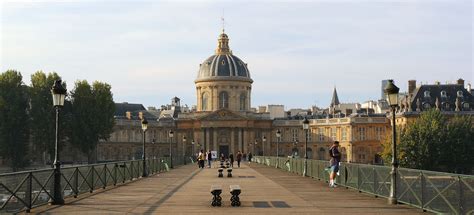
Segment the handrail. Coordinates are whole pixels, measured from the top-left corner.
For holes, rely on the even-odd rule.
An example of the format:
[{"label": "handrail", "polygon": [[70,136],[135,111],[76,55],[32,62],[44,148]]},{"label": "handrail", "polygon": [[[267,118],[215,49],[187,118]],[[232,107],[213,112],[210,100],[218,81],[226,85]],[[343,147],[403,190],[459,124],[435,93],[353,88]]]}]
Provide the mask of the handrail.
[{"label": "handrail", "polygon": [[[64,197],[76,197],[80,194],[93,191],[98,189],[102,189],[135,180],[141,177],[143,172],[143,167],[142,160],[130,160],[128,161],[118,161],[85,165],[70,166],[61,168],[61,192]],[[53,178],[54,172],[54,168],[47,168],[43,169],[0,174],[0,213],[16,213],[22,211],[28,212],[33,208],[46,204],[53,199],[53,190],[54,182]],[[147,159],[146,172],[150,175],[170,170],[170,162],[169,157]],[[182,158],[173,157],[173,162],[176,166],[185,164],[187,158]]]},{"label": "handrail", "polygon": [[[437,213],[460,214],[474,214],[474,175],[465,175],[404,168],[398,168],[397,173],[397,198],[399,202],[423,209],[423,210]],[[341,163],[341,164],[336,184],[349,188],[374,195],[375,196],[388,198],[391,181],[390,176],[391,167],[367,164]],[[268,157],[257,156],[251,161],[301,175],[304,173],[302,169],[304,159],[298,158]],[[328,171],[329,161],[317,160],[308,160],[307,175],[318,180],[328,181]]]}]

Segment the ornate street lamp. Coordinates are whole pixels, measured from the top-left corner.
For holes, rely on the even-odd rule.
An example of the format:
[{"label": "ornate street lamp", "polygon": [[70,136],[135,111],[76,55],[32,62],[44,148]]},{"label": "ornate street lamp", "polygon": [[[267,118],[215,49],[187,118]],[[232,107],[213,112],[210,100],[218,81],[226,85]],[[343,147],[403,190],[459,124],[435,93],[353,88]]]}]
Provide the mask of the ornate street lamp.
[{"label": "ornate street lamp", "polygon": [[64,201],[61,188],[61,164],[59,160],[58,142],[59,140],[59,113],[60,109],[64,106],[64,103],[67,91],[62,85],[62,81],[57,79],[51,89],[52,96],[53,100],[53,105],[56,111],[56,119],[55,148],[54,171],[53,200],[52,198],[51,204],[56,205],[60,205],[64,204]]},{"label": "ornate street lamp", "polygon": [[397,204],[396,184],[397,178],[396,173],[397,175],[398,163],[397,157],[396,140],[396,133],[395,112],[398,105],[399,92],[399,88],[393,83],[393,80],[389,80],[384,90],[388,103],[391,108],[392,122],[392,168],[390,173],[391,175],[391,182],[389,198],[388,197],[389,204]]},{"label": "ornate street lamp", "polygon": [[169,132],[169,154],[170,164],[170,168],[173,168],[172,151],[172,139],[174,135],[174,133],[171,129]]},{"label": "ornate street lamp", "polygon": [[192,156],[194,160],[194,158],[196,153],[195,152],[195,143],[194,138],[191,143],[192,143]]},{"label": "ornate street lamp", "polygon": [[276,166],[278,169],[279,157],[279,143],[281,136],[281,131],[278,129],[276,133],[277,142],[276,147],[276,152],[277,150],[276,155],[277,159]]},{"label": "ornate street lamp", "polygon": [[143,132],[143,137],[142,152],[143,150],[142,157],[142,162],[143,168],[142,177],[147,177],[148,175],[146,167],[146,155],[145,150],[146,150],[145,146],[146,138],[146,133],[148,126],[148,122],[144,116],[143,119],[141,123]]},{"label": "ornate street lamp", "polygon": [[266,138],[264,135],[262,138],[262,156],[265,156],[265,148]]},{"label": "ornate street lamp", "polygon": [[303,128],[305,132],[305,145],[304,154],[305,152],[304,159],[304,163],[303,176],[307,176],[307,158],[308,160],[307,149],[308,137],[309,123],[308,119],[305,117],[302,123],[303,123]]},{"label": "ornate street lamp", "polygon": [[183,136],[182,142],[183,144],[183,149],[182,153],[183,163],[186,164],[185,152],[186,142],[187,141],[186,136]]}]

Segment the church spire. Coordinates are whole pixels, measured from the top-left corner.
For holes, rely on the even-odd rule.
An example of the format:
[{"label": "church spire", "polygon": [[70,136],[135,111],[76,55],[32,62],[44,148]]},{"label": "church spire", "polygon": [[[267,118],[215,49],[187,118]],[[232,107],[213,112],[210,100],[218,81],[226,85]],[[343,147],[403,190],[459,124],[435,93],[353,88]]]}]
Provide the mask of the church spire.
[{"label": "church spire", "polygon": [[331,102],[330,106],[333,107],[340,104],[336,89],[336,87],[334,87],[334,89]]}]

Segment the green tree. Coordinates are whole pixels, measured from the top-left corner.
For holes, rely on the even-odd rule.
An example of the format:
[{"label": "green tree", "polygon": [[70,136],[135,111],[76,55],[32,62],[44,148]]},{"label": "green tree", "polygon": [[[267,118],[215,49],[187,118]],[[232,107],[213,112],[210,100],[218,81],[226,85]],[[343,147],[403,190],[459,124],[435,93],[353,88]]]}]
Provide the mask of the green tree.
[{"label": "green tree", "polygon": [[[60,77],[55,73],[44,74],[41,70],[31,75],[31,85],[29,90],[30,98],[31,135],[34,149],[37,153],[34,155],[36,158],[45,159],[43,152],[49,155],[49,159],[51,162],[54,158],[55,126],[55,112],[52,103],[51,88],[55,80],[60,79]],[[61,139],[64,139],[64,135],[60,135]],[[46,159],[42,162],[45,163]]]},{"label": "green tree", "polygon": [[94,82],[92,87],[86,80],[76,82],[74,90],[71,94],[72,110],[72,122],[71,124],[72,144],[78,148],[88,156],[88,162],[90,163],[95,161],[95,151],[99,140],[104,140],[109,138],[114,125],[114,118],[115,106],[111,90],[111,86],[105,83],[98,82]]},{"label": "green tree", "polygon": [[28,165],[27,153],[28,153],[29,126],[28,105],[28,89],[23,83],[21,74],[14,70],[9,70],[3,73],[0,73],[0,155],[5,159],[12,169],[14,171],[15,171]]},{"label": "green tree", "polygon": [[[461,116],[457,116],[448,120],[439,110],[434,109],[421,113],[419,119],[400,130],[397,145],[398,158],[401,167],[438,171],[464,173],[469,173],[473,166],[474,162],[474,158],[472,155],[474,152],[473,133],[471,117]],[[383,148],[382,156],[388,165],[391,160],[391,137],[389,137],[383,143]]]}]

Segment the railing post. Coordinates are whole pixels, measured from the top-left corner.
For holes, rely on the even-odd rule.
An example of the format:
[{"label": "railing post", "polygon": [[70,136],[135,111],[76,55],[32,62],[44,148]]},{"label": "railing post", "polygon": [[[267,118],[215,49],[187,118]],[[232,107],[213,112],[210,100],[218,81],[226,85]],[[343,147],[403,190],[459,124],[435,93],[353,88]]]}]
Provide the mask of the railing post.
[{"label": "railing post", "polygon": [[74,191],[75,193],[74,198],[77,198],[77,196],[79,193],[79,187],[78,183],[79,185],[78,179],[79,181],[79,169],[77,166],[76,169],[74,173],[74,180],[73,184],[75,185],[73,185],[75,190]]},{"label": "railing post", "polygon": [[130,161],[130,181],[132,181],[134,177],[133,174],[134,176],[133,165],[133,161]]},{"label": "railing post", "polygon": [[426,199],[424,198],[426,198],[424,193],[425,191],[426,182],[425,181],[425,177],[422,171],[420,171],[420,175],[421,191],[421,209],[423,209],[423,211],[424,211]]},{"label": "railing post", "polygon": [[[26,212],[29,213],[32,207],[32,172],[29,172],[28,175],[27,187],[25,195],[26,199],[25,199],[27,204],[29,204],[25,206],[27,207]],[[38,194],[39,196],[39,193]]]},{"label": "railing post", "polygon": [[94,176],[94,166],[91,166],[91,171],[90,169],[91,173],[90,179],[91,178],[90,188],[89,192],[92,193],[95,185]]},{"label": "railing post", "polygon": [[360,187],[360,183],[361,185],[360,180],[360,165],[357,165],[357,188],[359,192],[361,192]]},{"label": "railing post", "polygon": [[376,194],[377,188],[377,178],[376,169],[377,168],[373,167],[373,192],[376,198],[377,196],[378,198],[377,192]]},{"label": "railing post", "polygon": [[459,209],[458,214],[465,214],[464,205],[464,195],[462,187],[462,180],[461,176],[457,176],[459,185]]},{"label": "railing post", "polygon": [[117,171],[118,165],[116,162],[114,166],[113,176],[114,184],[112,185],[116,186],[117,182]]},{"label": "railing post", "polygon": [[125,183],[126,179],[126,170],[127,166],[125,161],[123,164],[122,173],[122,183]]},{"label": "railing post", "polygon": [[104,180],[103,181],[103,187],[101,188],[105,189],[107,185],[107,173],[106,175],[107,171],[107,164],[104,164],[103,173]]}]

